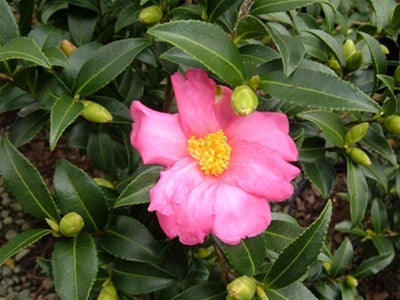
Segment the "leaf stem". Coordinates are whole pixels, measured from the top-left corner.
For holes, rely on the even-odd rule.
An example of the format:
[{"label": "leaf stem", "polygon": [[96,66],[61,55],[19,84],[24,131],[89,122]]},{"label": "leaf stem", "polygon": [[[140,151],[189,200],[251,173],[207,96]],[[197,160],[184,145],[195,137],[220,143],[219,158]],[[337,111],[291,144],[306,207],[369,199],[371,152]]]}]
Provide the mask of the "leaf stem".
[{"label": "leaf stem", "polygon": [[229,283],[228,276],[228,271],[225,266],[225,260],[221,252],[215,242],[214,240],[213,242],[213,246],[216,256],[218,262],[220,266],[222,275],[222,279],[225,285],[226,285]]},{"label": "leaf stem", "polygon": [[251,8],[254,3],[254,0],[244,0],[240,8],[238,13],[238,17],[232,33],[231,36],[232,40],[234,40],[235,39],[237,30],[238,24],[242,18],[248,14]]}]

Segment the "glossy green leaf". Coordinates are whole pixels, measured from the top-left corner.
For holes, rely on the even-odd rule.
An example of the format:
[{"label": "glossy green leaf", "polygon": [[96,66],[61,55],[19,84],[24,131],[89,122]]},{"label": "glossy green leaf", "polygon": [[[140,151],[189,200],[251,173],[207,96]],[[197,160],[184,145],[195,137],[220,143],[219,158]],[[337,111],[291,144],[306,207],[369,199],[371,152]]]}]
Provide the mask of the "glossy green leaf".
[{"label": "glossy green leaf", "polygon": [[187,66],[191,68],[204,68],[206,67],[194,58],[185,52],[179,49],[179,48],[174,47],[170,49],[161,54],[159,58],[164,59],[177,64],[181,64]]},{"label": "glossy green leaf", "polygon": [[378,74],[376,77],[387,87],[387,91],[389,92],[389,98],[388,100],[384,102],[383,106],[384,110],[384,115],[389,115],[396,114],[398,110],[398,102],[399,102],[396,96],[394,91],[395,89],[395,82],[393,77],[386,75],[382,74]]},{"label": "glossy green leaf", "polygon": [[18,234],[12,239],[5,244],[0,248],[0,267],[8,259],[17,253],[24,249],[28,247],[43,237],[51,233],[51,229],[42,229],[36,228],[34,229],[30,229]]},{"label": "glossy green leaf", "polygon": [[161,172],[163,168],[159,166],[154,166],[147,169],[138,175],[135,179],[131,181],[128,185],[121,193],[115,202],[114,207],[115,208],[123,206],[138,204],[147,203],[149,202],[149,191],[155,184],[158,180]]},{"label": "glossy green leaf", "polygon": [[243,75],[241,58],[239,52],[227,34],[222,29],[215,25],[199,21],[189,20],[191,21],[179,21],[166,23],[154,26],[148,30],[148,34],[152,35],[159,39],[170,43],[192,56],[204,65],[223,80],[233,85],[238,85],[242,84],[244,80]]},{"label": "glossy green leaf", "polygon": [[395,6],[397,1],[393,0],[371,0],[372,4],[372,7],[375,12],[376,20],[377,31],[379,32],[385,27],[388,25],[389,17],[391,11]]},{"label": "glossy green leaf", "polygon": [[371,221],[374,228],[374,231],[379,234],[383,233],[386,228],[387,228],[388,224],[388,220],[387,209],[383,202],[378,198],[374,198],[372,202],[371,209]]},{"label": "glossy green leaf", "polygon": [[294,9],[311,4],[318,3],[330,3],[324,0],[289,0],[291,1],[283,0],[256,0],[252,8],[251,13],[255,15],[264,14],[281,11],[286,11]]},{"label": "glossy green leaf", "polygon": [[29,32],[28,37],[33,38],[41,49],[43,49],[51,47],[59,47],[63,37],[63,31],[59,28],[49,24],[39,24],[38,26],[33,29]]},{"label": "glossy green leaf", "polygon": [[26,106],[35,101],[35,100],[31,95],[19,88],[15,86],[8,84],[4,84],[0,89],[0,113],[18,109]]},{"label": "glossy green leaf", "polygon": [[266,256],[264,240],[263,236],[259,236],[254,238],[249,238],[242,240],[239,245],[229,245],[219,242],[218,245],[219,246],[230,265],[240,274],[251,276],[255,275],[262,264]]},{"label": "glossy green leaf", "polygon": [[124,70],[143,49],[149,46],[149,42],[147,40],[139,38],[134,38],[111,42],[95,51],[92,55],[82,66],[77,76],[75,84],[75,94],[84,97],[93,93],[104,86],[112,80]]},{"label": "glossy green leaf", "polygon": [[394,8],[392,13],[393,13],[392,17],[390,21],[390,26],[395,30],[399,30],[400,28],[400,6],[398,3],[397,6]]},{"label": "glossy green leaf", "polygon": [[245,39],[255,38],[253,39],[260,38],[266,36],[267,32],[266,28],[263,22],[259,19],[251,15],[247,15],[243,17],[242,17],[239,22],[236,29],[236,34],[234,38],[235,45],[236,44]]},{"label": "glossy green leaf", "polygon": [[52,47],[44,48],[43,51],[44,53],[47,57],[51,65],[54,66],[62,67],[66,68],[70,67],[70,65],[69,61],[65,55],[61,50],[60,48],[55,46],[50,46]]},{"label": "glossy green leaf", "polygon": [[319,128],[320,128],[329,140],[336,146],[340,148],[344,146],[344,142],[345,128],[342,120],[335,114],[330,112],[320,111],[309,111],[298,114],[298,116],[307,120],[315,124]]},{"label": "glossy green leaf", "polygon": [[0,46],[4,45],[5,44],[10,40],[19,36],[19,33],[17,24],[8,2],[4,0],[0,0],[0,16],[1,14],[0,23]]},{"label": "glossy green leaf", "polygon": [[74,42],[78,47],[91,41],[93,35],[97,20],[97,13],[83,8],[74,7],[70,7],[68,11],[68,28]]},{"label": "glossy green leaf", "polygon": [[115,262],[113,270],[113,283],[118,290],[129,295],[135,295],[144,294],[156,291],[175,284],[177,280],[172,274],[161,268],[150,264],[118,260]]},{"label": "glossy green leaf", "polygon": [[319,298],[316,298],[314,294],[303,284],[297,281],[296,281],[283,288],[277,290],[278,293],[283,296],[287,299],[306,300],[316,300]]},{"label": "glossy green leaf", "polygon": [[40,219],[48,218],[55,221],[59,220],[57,208],[40,174],[37,170],[15,147],[7,138],[3,138],[0,142],[0,173],[3,178],[6,185],[10,192],[14,195],[25,211]]},{"label": "glossy green leaf", "polygon": [[84,220],[85,225],[84,229],[91,231],[99,230],[107,221],[107,210],[106,199],[99,186],[93,181],[91,177],[82,170],[64,159],[63,159],[58,162],[54,175],[53,184],[56,198],[63,214],[70,212],[75,212],[81,215]]},{"label": "glossy green leaf", "polygon": [[398,163],[394,151],[386,139],[382,131],[382,128],[377,124],[371,124],[368,131],[366,135],[363,139],[362,142],[368,145],[371,149],[379,154],[390,162],[394,165]]},{"label": "glossy green leaf", "polygon": [[201,300],[224,300],[226,297],[226,288],[222,282],[206,281],[192,286],[182,292],[173,298],[172,300],[194,300],[192,299]]},{"label": "glossy green leaf", "polygon": [[34,5],[34,1],[30,0],[22,0],[18,2],[19,20],[18,26],[19,28],[19,32],[24,36],[31,30],[33,13]]},{"label": "glossy green leaf", "polygon": [[324,159],[325,155],[325,144],[326,142],[324,138],[314,136],[312,137],[308,137],[304,139],[299,150],[299,161],[307,163],[313,163],[318,161]]},{"label": "glossy green leaf", "polygon": [[377,273],[383,269],[391,263],[394,257],[394,252],[383,255],[379,255],[371,257],[362,261],[360,265],[354,270],[352,275],[357,278],[362,278],[370,276]]},{"label": "glossy green leaf", "polygon": [[81,232],[78,236],[71,238],[67,238],[57,243],[53,252],[51,260],[53,279],[56,292],[62,299],[69,300],[83,300],[88,299],[93,284],[95,280],[98,269],[98,262],[95,243],[90,235],[85,232]]},{"label": "glossy green leaf", "polygon": [[246,78],[250,76],[254,75],[254,70],[261,65],[270,61],[280,58],[279,53],[275,50],[267,46],[258,44],[252,44],[243,46],[239,49],[242,57],[244,69],[244,73]]},{"label": "glossy green leaf", "polygon": [[302,60],[304,56],[305,52],[303,45],[300,40],[290,35],[287,30],[282,30],[280,24],[269,22],[267,28],[268,32],[278,49],[282,58],[284,74],[287,76],[291,75],[296,69]]},{"label": "glossy green leaf", "polygon": [[54,150],[58,141],[62,134],[69,125],[77,118],[84,107],[83,104],[75,100],[69,96],[60,96],[53,106],[51,110],[50,119],[50,139],[49,141],[51,150]]},{"label": "glossy green leaf", "polygon": [[355,164],[348,158],[347,161],[347,183],[349,196],[351,219],[352,227],[357,226],[361,221],[363,219],[368,202],[369,196],[369,191],[367,183],[363,174],[359,166]]},{"label": "glossy green leaf", "polygon": [[260,76],[260,88],[271,95],[280,99],[288,101],[294,104],[317,108],[325,110],[356,111],[376,112],[380,111],[380,107],[369,97],[356,87],[349,82],[344,81],[338,77],[321,72],[308,69],[298,68],[290,77],[286,77],[280,69],[273,70]]},{"label": "glossy green leaf", "polygon": [[18,37],[8,41],[4,46],[0,48],[0,61],[6,61],[12,59],[19,59],[31,62],[35,64],[50,69],[51,65],[48,59],[38,46],[35,40],[25,37]]},{"label": "glossy green leaf", "polygon": [[329,271],[329,275],[333,278],[339,277],[340,276],[344,274],[346,270],[349,266],[352,261],[353,257],[354,251],[352,244],[348,238],[349,237],[345,237],[343,241],[335,252],[333,258],[331,267]]},{"label": "glossy green leaf", "polygon": [[336,174],[331,162],[326,159],[322,159],[312,163],[301,162],[303,168],[302,168],[306,176],[318,189],[321,193],[323,198],[328,198],[334,186],[336,178]]},{"label": "glossy green leaf", "polygon": [[133,218],[121,215],[114,219],[110,225],[106,230],[105,234],[101,239],[101,247],[114,256],[125,260],[155,264],[161,263],[163,259],[162,253],[156,241],[146,227]]},{"label": "glossy green leaf", "polygon": [[323,245],[328,227],[332,211],[332,205],[329,200],[320,216],[306,229],[290,244],[282,251],[276,261],[272,265],[265,277],[263,281],[267,287],[276,288],[282,288],[295,281],[305,274],[307,269],[317,258]]},{"label": "glossy green leaf", "polygon": [[118,16],[117,22],[116,22],[114,31],[117,32],[126,27],[132,24],[137,21],[138,21],[138,17],[140,12],[140,7],[137,3],[133,2],[134,3],[131,3],[126,7],[121,10]]},{"label": "glossy green leaf", "polygon": [[235,5],[238,1],[239,0],[208,0],[207,3],[207,18],[208,22],[213,23],[230,8]]},{"label": "glossy green leaf", "polygon": [[296,239],[303,230],[298,224],[289,222],[284,220],[273,220],[270,225],[264,233],[264,237],[265,243],[267,249],[272,250],[277,253],[281,253],[284,249]]},{"label": "glossy green leaf", "polygon": [[371,165],[365,166],[361,166],[363,172],[365,176],[370,178],[374,180],[380,184],[384,189],[386,192],[388,188],[388,179],[383,166],[380,160],[379,160],[373,156],[369,156],[371,163]]},{"label": "glossy green leaf", "polygon": [[49,115],[47,111],[36,111],[24,118],[18,120],[11,130],[10,135],[10,139],[17,148],[27,143],[37,136],[38,133],[48,124],[49,120]]}]

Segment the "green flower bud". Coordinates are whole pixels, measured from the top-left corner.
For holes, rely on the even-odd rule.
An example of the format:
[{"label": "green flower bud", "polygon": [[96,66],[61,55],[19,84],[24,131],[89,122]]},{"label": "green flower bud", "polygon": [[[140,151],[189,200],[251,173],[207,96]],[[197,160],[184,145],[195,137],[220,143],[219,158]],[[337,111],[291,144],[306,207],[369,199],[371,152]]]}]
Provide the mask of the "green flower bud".
[{"label": "green flower bud", "polygon": [[258,98],[254,91],[247,85],[242,85],[235,88],[231,96],[231,105],[235,113],[241,116],[245,116],[249,115],[255,111],[258,105]]},{"label": "green flower bud", "polygon": [[331,262],[323,262],[322,265],[324,269],[328,272],[330,271],[332,264]]},{"label": "green flower bud", "polygon": [[394,77],[395,85],[396,87],[400,87],[400,64],[395,70],[393,77]]},{"label": "green flower bud", "polygon": [[61,219],[59,226],[60,227],[60,231],[64,236],[69,237],[73,237],[77,235],[81,231],[84,226],[84,221],[82,217],[78,214],[75,212],[71,212],[67,214]]},{"label": "green flower bud", "polygon": [[382,44],[380,44],[380,47],[382,51],[383,51],[385,55],[388,55],[390,52],[388,48],[387,49],[386,45]]},{"label": "green flower bud", "polygon": [[64,39],[61,43],[60,48],[64,54],[68,57],[76,50],[76,46],[68,40]]},{"label": "green flower bud", "polygon": [[263,288],[259,286],[256,287],[256,292],[258,299],[263,300],[268,300],[268,297],[265,292]]},{"label": "green flower bud", "polygon": [[358,286],[358,280],[354,277],[350,275],[347,275],[345,281],[347,286],[352,287],[354,288]]},{"label": "green flower bud", "polygon": [[111,114],[106,108],[99,104],[92,101],[86,100],[81,100],[80,102],[84,104],[84,108],[81,112],[81,116],[82,116],[89,121],[96,123],[107,123],[112,122],[113,118]]},{"label": "green flower bud", "polygon": [[368,122],[364,122],[354,126],[347,131],[345,135],[345,144],[348,146],[350,146],[356,143],[362,139],[366,134],[368,130],[369,126],[369,124]]},{"label": "green flower bud", "polygon": [[153,5],[143,9],[140,13],[138,18],[141,23],[145,25],[152,25],[156,24],[162,19],[163,15],[162,11],[160,7],[155,5]]},{"label": "green flower bud", "polygon": [[346,150],[346,152],[349,156],[353,162],[360,164],[364,166],[368,166],[371,165],[371,162],[368,156],[364,151],[360,149],[355,147],[351,147]]},{"label": "green flower bud", "polygon": [[194,252],[193,256],[197,258],[205,258],[207,257],[212,253],[210,249],[208,248],[201,247],[199,248]]},{"label": "green flower bud", "polygon": [[358,69],[362,64],[364,60],[364,56],[362,50],[358,50],[348,57],[346,63],[346,68],[351,71],[354,71]]},{"label": "green flower bud", "polygon": [[260,79],[259,75],[255,75],[253,76],[249,79],[247,83],[254,91],[257,90],[259,85]]},{"label": "green flower bud", "polygon": [[327,63],[328,66],[333,70],[338,73],[341,71],[341,67],[339,63],[335,57],[333,56],[331,56]]},{"label": "green flower bud", "polygon": [[227,295],[226,299],[239,300],[248,300],[252,299],[256,291],[256,284],[254,279],[247,276],[242,276],[237,278],[231,282],[227,285],[228,297]]},{"label": "green flower bud", "polygon": [[95,181],[97,185],[106,187],[111,189],[115,189],[115,185],[111,182],[103,178],[93,178],[93,181]]},{"label": "green flower bud", "polygon": [[356,47],[352,39],[347,39],[345,43],[343,44],[342,49],[343,52],[346,59],[348,59],[355,51],[356,53]]},{"label": "green flower bud", "polygon": [[98,296],[97,300],[114,300],[118,299],[117,292],[117,291],[112,282],[110,280],[108,283],[104,285]]},{"label": "green flower bud", "polygon": [[399,134],[400,132],[400,116],[398,115],[393,115],[389,116],[385,119],[384,124],[386,128],[389,132]]}]

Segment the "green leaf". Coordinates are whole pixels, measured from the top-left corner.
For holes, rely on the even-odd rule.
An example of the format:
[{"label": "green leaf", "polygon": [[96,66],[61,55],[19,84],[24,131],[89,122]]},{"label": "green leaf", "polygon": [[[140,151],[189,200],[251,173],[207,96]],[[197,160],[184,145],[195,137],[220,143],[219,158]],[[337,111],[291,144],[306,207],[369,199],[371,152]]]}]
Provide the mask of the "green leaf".
[{"label": "green leaf", "polygon": [[364,175],[374,180],[379,183],[383,187],[386,192],[388,188],[388,179],[382,164],[378,159],[373,156],[370,156],[371,165],[363,166],[361,166]]},{"label": "green leaf", "polygon": [[207,68],[191,56],[185,52],[176,47],[172,47],[172,48],[164,52],[160,55],[160,58],[177,64],[181,64],[187,66],[191,68]]},{"label": "green leaf", "polygon": [[336,174],[334,169],[331,163],[327,159],[323,159],[315,162],[311,163],[302,162],[302,168],[306,176],[318,189],[321,193],[323,198],[327,199],[334,186],[336,178]]},{"label": "green leaf", "polygon": [[15,147],[7,138],[3,138],[0,142],[0,173],[7,187],[19,202],[25,211],[40,219],[48,218],[55,221],[59,220],[57,208],[42,178],[37,170]]},{"label": "green leaf", "polygon": [[267,32],[266,26],[264,24],[261,20],[253,16],[249,15],[246,15],[240,19],[236,29],[236,34],[234,37],[234,43],[237,44],[241,41],[245,39],[255,38],[261,38],[265,36]]},{"label": "green leaf", "polygon": [[362,142],[369,146],[372,150],[376,152],[386,159],[394,165],[397,165],[397,161],[396,156],[393,149],[389,144],[384,135],[381,127],[377,124],[371,124],[367,133],[363,139]]},{"label": "green leaf", "polygon": [[84,107],[83,104],[75,100],[69,96],[62,96],[57,99],[51,110],[50,119],[50,149],[53,151],[55,148],[58,141],[62,134],[69,125],[77,118]]},{"label": "green leaf", "polygon": [[285,76],[289,76],[294,72],[301,62],[305,54],[305,50],[301,41],[291,35],[287,30],[282,28],[280,24],[269,22],[267,28],[268,32],[278,49],[280,53],[282,60],[283,64],[283,68]]},{"label": "green leaf", "polygon": [[390,25],[393,30],[399,30],[400,28],[400,5],[398,4],[393,10],[393,14],[390,23]]},{"label": "green leaf", "polygon": [[138,175],[135,179],[131,181],[128,185],[121,193],[115,202],[114,207],[115,208],[123,206],[138,204],[147,203],[149,202],[149,191],[155,184],[158,180],[161,172],[163,168],[159,166],[154,166],[147,169]]},{"label": "green leaf", "polygon": [[155,264],[160,264],[163,259],[162,253],[156,241],[146,227],[133,218],[121,215],[114,219],[107,229],[105,234],[101,239],[101,247],[114,256],[125,260]]},{"label": "green leaf", "polygon": [[69,7],[68,12],[68,28],[73,40],[77,46],[80,46],[87,43],[91,41],[93,35],[97,20],[97,13],[83,8],[75,7]]},{"label": "green leaf", "polygon": [[172,44],[195,58],[223,80],[232,85],[238,85],[242,84],[244,80],[243,75],[241,58],[239,52],[228,35],[220,27],[204,22],[191,20],[189,21],[180,21],[170,22],[154,26],[148,30],[148,34],[152,35],[159,39]]},{"label": "green leaf", "polygon": [[371,0],[372,4],[372,7],[375,12],[376,17],[376,21],[377,31],[379,32],[385,27],[388,25],[389,16],[392,9],[395,7],[396,3],[394,0]]},{"label": "green leaf", "polygon": [[352,262],[354,251],[353,247],[348,237],[345,237],[343,241],[334,254],[331,267],[329,271],[329,273],[332,278],[336,278],[343,275],[351,262]]},{"label": "green leaf", "polygon": [[324,138],[314,136],[312,137],[308,137],[304,139],[299,150],[299,161],[307,163],[313,163],[318,161],[324,159],[325,155],[325,144],[326,142]]},{"label": "green leaf", "polygon": [[40,48],[43,49],[51,47],[59,47],[63,37],[63,32],[60,28],[53,26],[49,24],[40,24],[29,32],[28,37],[33,38],[37,43]]},{"label": "green leaf", "polygon": [[138,21],[138,17],[140,12],[141,12],[140,7],[137,3],[133,2],[135,3],[131,3],[126,7],[121,10],[118,16],[117,23],[116,21],[114,32],[117,32],[126,27]]},{"label": "green leaf", "polygon": [[69,68],[70,66],[69,60],[67,58],[60,48],[55,46],[50,46],[52,47],[44,48],[43,51],[44,53],[47,57],[48,58],[51,65],[60,67]]},{"label": "green leaf", "polygon": [[311,4],[318,3],[330,3],[324,0],[289,0],[291,1],[283,0],[256,0],[252,8],[251,13],[255,15],[265,14],[275,12],[282,11],[286,11],[294,9]]},{"label": "green leaf", "polygon": [[320,128],[329,140],[336,146],[341,148],[344,146],[344,142],[345,128],[342,120],[335,114],[330,112],[320,111],[309,111],[298,114],[298,116],[307,120],[315,124],[319,128]]},{"label": "green leaf", "polygon": [[182,292],[173,298],[172,300],[194,300],[192,299],[201,300],[224,300],[226,296],[226,288],[222,282],[206,281],[192,286]]},{"label": "green leaf", "polygon": [[381,74],[377,74],[377,78],[382,81],[383,84],[388,88],[387,90],[389,93],[389,100],[385,101],[383,106],[384,110],[384,115],[390,116],[388,115],[396,114],[398,110],[398,100],[396,96],[394,91],[395,89],[395,82],[393,77],[387,75]]},{"label": "green leaf", "polygon": [[62,299],[71,300],[83,300],[88,299],[92,286],[95,280],[98,269],[98,262],[95,244],[91,236],[85,232],[81,232],[77,237],[65,239],[56,244],[51,260],[53,279],[56,292]]},{"label": "green leaf", "polygon": [[37,228],[35,229],[31,229],[18,234],[12,239],[0,248],[0,267],[8,259],[20,251],[28,247],[43,237],[51,233],[51,229],[41,229]]},{"label": "green leaf", "polygon": [[251,76],[256,68],[263,64],[276,59],[281,58],[278,52],[269,47],[264,45],[253,44],[243,46],[239,49],[242,57],[244,68],[244,73],[246,78]]},{"label": "green leaf", "polygon": [[95,231],[101,228],[107,221],[107,207],[105,197],[100,188],[85,172],[64,159],[63,159],[58,162],[54,175],[53,184],[56,198],[63,214],[70,212],[75,212],[81,215],[84,220],[85,225],[84,229],[91,231]]},{"label": "green leaf", "polygon": [[35,100],[31,95],[19,88],[15,86],[8,84],[4,84],[0,89],[0,113],[18,109],[26,106],[31,103],[35,101]]},{"label": "green leaf", "polygon": [[357,226],[361,221],[363,219],[368,202],[369,196],[368,185],[362,172],[359,166],[355,164],[348,158],[347,161],[347,183],[349,195],[350,208],[352,228],[353,227]]},{"label": "green leaf", "polygon": [[292,223],[285,220],[273,219],[270,225],[264,233],[264,237],[265,243],[267,249],[272,250],[277,253],[281,253],[284,249],[296,239],[303,230],[297,223]]},{"label": "green leaf", "polygon": [[319,298],[316,298],[314,294],[303,284],[297,281],[296,281],[283,288],[277,290],[277,292],[288,299],[305,300],[316,300]]},{"label": "green leaf", "polygon": [[0,0],[0,16],[1,14],[0,23],[0,46],[4,45],[6,43],[10,40],[19,36],[18,27],[16,21],[9,5],[7,1],[3,0]]},{"label": "green leaf", "polygon": [[371,209],[371,221],[374,228],[374,231],[379,234],[383,233],[386,228],[387,228],[388,224],[388,220],[387,209],[383,202],[378,198],[374,198],[372,202]]},{"label": "green leaf", "polygon": [[242,240],[240,244],[234,246],[225,244],[218,241],[218,245],[221,250],[229,263],[239,274],[245,275],[252,276],[257,273],[258,269],[262,264],[266,256],[264,240],[263,235],[253,238],[249,238]]},{"label": "green leaf", "polygon": [[283,251],[272,265],[265,277],[263,282],[267,287],[276,288],[284,287],[300,278],[300,277],[306,273],[308,266],[312,264],[317,258],[323,245],[328,227],[332,211],[332,205],[329,200],[320,216],[291,243]]},{"label": "green leaf", "polygon": [[133,39],[128,39],[111,42],[95,51],[91,57],[82,66],[77,76],[75,84],[75,95],[82,97],[88,96],[103,87],[112,80],[124,70],[142,50],[149,46],[149,42],[147,40],[140,38],[135,38]]},{"label": "green leaf", "polygon": [[156,291],[175,284],[178,280],[171,274],[163,269],[150,264],[117,260],[114,265],[113,272],[113,281],[116,288],[120,291],[130,295],[135,295],[144,294]]},{"label": "green leaf", "polygon": [[288,101],[295,104],[327,110],[354,111],[379,112],[380,108],[373,100],[355,86],[349,82],[344,81],[338,77],[321,72],[308,69],[298,68],[290,77],[286,77],[281,70],[277,69],[273,70],[264,69],[261,71],[269,71],[260,76],[260,88],[271,95],[280,99]]},{"label": "green leaf", "polygon": [[45,55],[41,50],[37,44],[36,41],[31,38],[23,37],[18,37],[8,41],[4,46],[0,48],[0,61],[6,61],[12,59],[19,59],[29,61],[37,65],[42,66],[50,69],[51,65],[48,59]]},{"label": "green leaf", "polygon": [[377,273],[382,270],[391,263],[394,257],[394,252],[383,255],[379,255],[371,257],[362,261],[362,263],[353,271],[352,275],[357,278],[362,278],[370,276]]},{"label": "green leaf", "polygon": [[317,29],[310,29],[305,32],[308,32],[314,35],[320,39],[321,41],[325,43],[332,52],[342,67],[346,65],[346,60],[342,50],[342,46],[338,43],[336,39],[329,34],[321,30]]}]

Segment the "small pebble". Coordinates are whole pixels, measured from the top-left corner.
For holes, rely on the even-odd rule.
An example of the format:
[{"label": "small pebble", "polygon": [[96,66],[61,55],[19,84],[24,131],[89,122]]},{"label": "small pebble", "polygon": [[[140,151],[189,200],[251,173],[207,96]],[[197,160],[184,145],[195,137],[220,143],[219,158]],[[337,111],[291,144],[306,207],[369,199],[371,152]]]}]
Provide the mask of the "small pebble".
[{"label": "small pebble", "polygon": [[15,230],[11,229],[10,229],[6,232],[5,237],[8,240],[10,240],[17,235],[17,232]]},{"label": "small pebble", "polygon": [[48,295],[47,295],[46,299],[49,300],[60,300],[60,298],[57,294],[53,293],[52,293]]},{"label": "small pebble", "polygon": [[54,286],[53,282],[49,279],[47,278],[43,280],[42,284],[45,290],[49,290],[54,287]]},{"label": "small pebble", "polygon": [[4,297],[6,295],[7,289],[5,285],[0,285],[0,297]]},{"label": "small pebble", "polygon": [[8,277],[12,274],[12,270],[10,270],[7,266],[3,266],[1,270],[1,275],[4,277]]},{"label": "small pebble", "polygon": [[15,298],[15,293],[12,291],[10,291],[10,292],[6,297],[5,299],[8,300],[15,300],[16,296]]},{"label": "small pebble", "polygon": [[10,212],[9,210],[5,209],[6,210],[2,210],[0,213],[0,217],[2,218],[5,218],[9,216]]},{"label": "small pebble", "polygon": [[20,225],[24,224],[25,220],[23,218],[19,218],[14,221],[15,224],[20,226]]},{"label": "small pebble", "polygon": [[9,225],[13,223],[13,218],[11,217],[7,217],[5,218],[4,218],[2,222],[4,226],[5,225]]},{"label": "small pebble", "polygon": [[31,225],[28,223],[24,223],[23,225],[22,223],[21,230],[23,231],[27,230],[31,228]]},{"label": "small pebble", "polygon": [[15,259],[15,261],[19,261],[26,255],[30,252],[29,249],[23,249],[23,250],[16,254]]},{"label": "small pebble", "polygon": [[22,208],[20,204],[18,203],[12,203],[10,206],[13,211],[18,212],[22,210]]},{"label": "small pebble", "polygon": [[22,300],[25,299],[29,299],[30,294],[30,290],[29,289],[26,289],[22,290],[22,291],[18,293],[18,299]]}]

